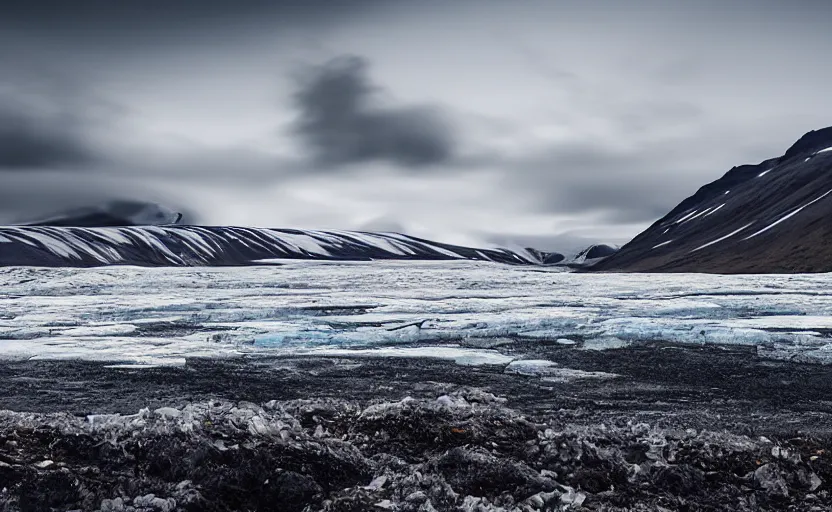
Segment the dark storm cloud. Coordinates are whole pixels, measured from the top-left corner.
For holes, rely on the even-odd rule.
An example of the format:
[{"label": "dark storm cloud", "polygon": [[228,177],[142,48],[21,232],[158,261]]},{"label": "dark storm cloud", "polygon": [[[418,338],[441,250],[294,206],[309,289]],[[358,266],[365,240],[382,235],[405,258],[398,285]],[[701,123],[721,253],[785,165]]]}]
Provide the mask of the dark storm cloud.
[{"label": "dark storm cloud", "polygon": [[125,112],[124,108],[101,97],[85,81],[48,67],[0,52],[0,66],[5,72],[0,78],[0,224],[13,223],[46,217],[73,209],[118,201],[155,201],[164,199],[147,187],[139,173],[129,170],[131,162],[121,161],[108,143],[126,134],[119,131],[119,120]]},{"label": "dark storm cloud", "polygon": [[[67,210],[106,202],[118,198],[120,186],[104,177],[82,173],[69,174],[59,171],[39,170],[39,172],[23,173],[0,173],[0,224],[17,222],[40,218]],[[133,192],[138,187],[132,187]]]},{"label": "dark storm cloud", "polygon": [[114,126],[124,113],[123,107],[109,101],[95,90],[96,85],[53,62],[43,62],[26,53],[9,52],[7,47],[0,47],[0,158],[0,172],[45,169],[88,169],[106,158],[94,142],[97,134],[111,133]]},{"label": "dark storm cloud", "polygon": [[95,158],[91,150],[79,134],[82,130],[79,125],[79,118],[70,113],[48,114],[38,114],[26,111],[13,101],[0,95],[0,170],[20,170],[47,167],[75,167],[93,162]]},{"label": "dark storm cloud", "polygon": [[321,66],[308,69],[299,79],[299,90],[295,93],[294,100],[300,114],[294,132],[319,163],[334,167],[354,163],[383,160],[410,168],[419,168],[449,161],[453,157],[455,141],[453,130],[437,109],[429,106],[390,107],[378,104],[380,90],[369,81],[367,60],[354,56],[343,56],[332,60]]},{"label": "dark storm cloud", "polygon": [[[243,34],[250,29],[259,27],[264,30],[303,28],[340,21],[347,17],[358,16],[367,9],[380,7],[384,2],[377,0],[235,0],[77,0],[73,1],[53,0],[11,0],[3,4],[0,26],[20,34],[32,35],[47,40],[69,41],[83,47],[95,47],[95,51],[135,50],[144,51],[149,48],[180,43],[194,39],[215,39],[218,34]],[[107,47],[100,48],[101,41],[106,41]]]}]

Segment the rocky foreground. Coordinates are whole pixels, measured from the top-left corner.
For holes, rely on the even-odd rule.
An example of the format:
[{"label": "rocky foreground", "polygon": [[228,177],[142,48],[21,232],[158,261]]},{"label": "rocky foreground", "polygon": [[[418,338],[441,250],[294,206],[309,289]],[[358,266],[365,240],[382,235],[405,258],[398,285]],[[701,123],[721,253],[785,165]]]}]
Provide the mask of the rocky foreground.
[{"label": "rocky foreground", "polygon": [[419,511],[444,510],[828,510],[832,503],[824,484],[832,477],[825,442],[815,439],[772,439],[706,431],[665,429],[622,420],[590,426],[563,424],[556,415],[530,419],[505,406],[505,399],[469,387],[429,400],[406,399],[369,405],[343,400],[300,400],[260,404],[211,402],[141,411],[134,415],[69,416],[4,413],[0,418],[0,475],[5,487],[0,495],[4,510],[201,511],[250,510],[396,510]]},{"label": "rocky foreground", "polygon": [[[192,361],[184,368],[140,370],[110,368],[94,363],[7,362],[0,365],[0,406],[11,409],[0,413],[0,511],[174,511],[283,510],[287,511],[576,510],[616,511],[707,510],[832,510],[829,404],[822,399],[830,383],[828,367],[766,361],[744,352],[702,347],[680,348],[652,346],[603,352],[551,351],[549,357],[571,367],[577,379],[508,374],[499,367],[465,368],[443,361],[280,358],[266,361]],[[590,378],[601,370],[616,371],[615,379]]]}]

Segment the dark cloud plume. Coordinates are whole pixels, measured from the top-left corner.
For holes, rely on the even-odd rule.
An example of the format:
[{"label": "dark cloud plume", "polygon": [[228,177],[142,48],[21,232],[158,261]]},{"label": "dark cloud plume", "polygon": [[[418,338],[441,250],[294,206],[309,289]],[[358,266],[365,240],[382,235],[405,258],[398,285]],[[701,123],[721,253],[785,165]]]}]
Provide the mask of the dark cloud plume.
[{"label": "dark cloud plume", "polygon": [[364,5],[364,0],[355,6],[350,2],[328,2],[324,0],[241,0],[232,2],[225,0],[126,0],[115,2],[108,0],[78,0],[70,2],[59,0],[11,0],[4,6],[0,26],[16,31],[68,41],[78,45],[107,43],[111,47],[123,50],[140,43],[144,48],[162,43],[173,43],[199,35],[208,35],[213,31],[235,29],[260,23],[284,26],[288,23],[311,23],[335,18]]},{"label": "dark cloud plume", "polygon": [[8,51],[0,51],[0,68],[4,71],[0,79],[0,172],[63,168],[88,168],[101,158],[93,143],[95,132],[108,132],[112,121],[116,118],[115,107],[91,91],[91,86],[65,72],[56,70],[57,66],[51,66]]},{"label": "dark cloud plume", "polygon": [[92,88],[71,77],[32,65],[24,59],[16,59],[0,54],[0,67],[9,73],[0,78],[0,225],[47,218],[80,208],[96,207],[120,201],[117,206],[131,205],[135,208],[144,208],[157,201],[168,203],[143,182],[140,168],[130,168],[135,163],[119,157],[107,142],[112,137],[117,137],[121,107],[92,92]]},{"label": "dark cloud plume", "polygon": [[78,134],[80,130],[74,116],[65,113],[57,114],[42,114],[29,112],[0,95],[0,170],[18,170],[48,167],[56,167],[75,166],[92,162],[94,157],[90,149]]},{"label": "dark cloud plume", "polygon": [[452,128],[437,109],[427,106],[389,107],[377,104],[379,89],[372,84],[368,75],[368,63],[360,57],[344,56],[332,60],[322,66],[306,69],[299,79],[299,89],[293,98],[300,113],[295,129],[295,133],[317,162],[335,167],[342,165],[377,160],[386,160],[409,168],[419,168],[450,161],[454,152],[454,134]]}]

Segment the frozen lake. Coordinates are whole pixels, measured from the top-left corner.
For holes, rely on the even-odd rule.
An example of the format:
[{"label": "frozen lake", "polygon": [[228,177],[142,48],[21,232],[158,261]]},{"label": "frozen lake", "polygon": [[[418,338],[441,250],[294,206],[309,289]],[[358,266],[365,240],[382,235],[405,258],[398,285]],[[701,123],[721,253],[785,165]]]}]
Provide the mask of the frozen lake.
[{"label": "frozen lake", "polygon": [[448,358],[463,364],[506,364],[523,356],[500,349],[518,339],[555,341],[572,350],[611,349],[642,341],[754,345],[763,357],[823,363],[832,361],[832,275],[576,274],[548,268],[512,266],[480,262],[388,262],[350,263],[290,261],[280,266],[229,268],[157,268],[111,267],[90,269],[0,268],[0,356],[7,358],[65,359],[76,358],[140,365],[179,364],[191,356],[223,357],[262,353],[316,353]]}]

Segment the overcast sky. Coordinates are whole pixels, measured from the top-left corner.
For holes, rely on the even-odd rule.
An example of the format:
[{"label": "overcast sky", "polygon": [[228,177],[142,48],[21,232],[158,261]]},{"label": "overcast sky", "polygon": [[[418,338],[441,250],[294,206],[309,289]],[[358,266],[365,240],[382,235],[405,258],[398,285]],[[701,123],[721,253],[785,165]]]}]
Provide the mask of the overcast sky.
[{"label": "overcast sky", "polygon": [[23,0],[2,3],[0,20],[0,222],[111,199],[153,200],[183,210],[200,223],[281,227],[391,230],[463,244],[518,243],[565,251],[585,241],[625,242],[688,196],[735,165],[758,162],[781,154],[806,131],[832,125],[832,69],[827,62],[832,46],[828,27],[832,3],[824,0],[331,0],[264,1],[174,0]]}]

